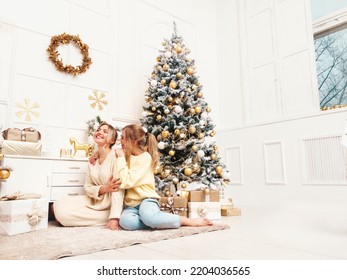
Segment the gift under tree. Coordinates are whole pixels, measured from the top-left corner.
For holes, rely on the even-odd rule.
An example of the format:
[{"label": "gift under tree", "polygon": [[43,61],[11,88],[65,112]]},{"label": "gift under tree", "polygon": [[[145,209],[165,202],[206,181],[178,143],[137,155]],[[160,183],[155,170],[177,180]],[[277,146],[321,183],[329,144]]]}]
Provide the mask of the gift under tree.
[{"label": "gift under tree", "polygon": [[184,189],[193,189],[202,188],[217,189],[221,186],[229,184],[229,175],[220,159],[217,145],[212,139],[216,133],[210,115],[211,110],[206,101],[194,65],[194,60],[188,57],[190,51],[185,45],[181,36],[177,35],[175,23],[174,32],[170,40],[164,39],[163,48],[156,59],[156,64],[148,81],[149,86],[146,92],[141,123],[147,130],[155,135],[158,141],[158,147],[160,154],[160,164],[155,173],[157,190],[164,195]]}]

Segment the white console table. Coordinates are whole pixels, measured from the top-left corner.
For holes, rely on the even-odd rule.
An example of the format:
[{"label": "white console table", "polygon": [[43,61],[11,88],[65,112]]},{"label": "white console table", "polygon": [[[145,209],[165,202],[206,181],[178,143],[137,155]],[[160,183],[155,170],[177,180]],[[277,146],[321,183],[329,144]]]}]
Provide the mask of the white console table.
[{"label": "white console table", "polygon": [[19,192],[22,194],[32,193],[39,194],[47,198],[51,201],[55,201],[60,197],[67,194],[73,195],[82,194],[84,193],[84,184],[88,162],[88,158],[59,158],[39,157],[25,156],[5,155],[2,161],[2,165],[7,166],[12,168],[10,177],[6,180],[0,182],[0,196],[9,195]]}]

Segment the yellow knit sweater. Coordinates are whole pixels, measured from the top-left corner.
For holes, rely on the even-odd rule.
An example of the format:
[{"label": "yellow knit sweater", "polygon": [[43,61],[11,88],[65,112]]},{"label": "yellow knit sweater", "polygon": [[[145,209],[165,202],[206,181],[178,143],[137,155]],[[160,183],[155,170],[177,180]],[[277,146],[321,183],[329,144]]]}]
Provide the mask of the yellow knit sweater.
[{"label": "yellow knit sweater", "polygon": [[125,157],[117,157],[115,164],[115,169],[114,174],[119,173],[119,177],[121,178],[122,182],[120,189],[125,189],[125,195],[124,199],[125,205],[132,207],[136,207],[138,205],[146,198],[154,198],[159,199],[160,197],[155,189],[155,183],[154,174],[152,168],[152,160],[151,155],[147,152],[145,152],[136,156],[130,156],[129,165],[126,162]]}]

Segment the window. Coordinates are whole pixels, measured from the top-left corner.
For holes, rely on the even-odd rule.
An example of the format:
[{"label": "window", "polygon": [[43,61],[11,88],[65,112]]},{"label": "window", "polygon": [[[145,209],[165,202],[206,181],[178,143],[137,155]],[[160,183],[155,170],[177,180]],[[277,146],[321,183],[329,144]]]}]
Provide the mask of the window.
[{"label": "window", "polygon": [[347,0],[311,0],[311,7],[312,13],[315,48],[316,60],[317,76],[321,110],[326,110],[344,107],[347,107]]}]

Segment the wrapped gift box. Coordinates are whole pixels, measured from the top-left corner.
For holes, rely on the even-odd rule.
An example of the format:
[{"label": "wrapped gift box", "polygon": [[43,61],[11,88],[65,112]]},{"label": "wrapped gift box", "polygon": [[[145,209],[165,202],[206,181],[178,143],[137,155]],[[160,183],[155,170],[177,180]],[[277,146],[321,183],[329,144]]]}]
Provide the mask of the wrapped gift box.
[{"label": "wrapped gift box", "polygon": [[3,143],[3,154],[8,155],[15,155],[36,156],[41,156],[42,147],[42,143],[26,142],[8,140],[4,140]]},{"label": "wrapped gift box", "polygon": [[188,217],[193,218],[207,218],[212,220],[215,219],[221,219],[221,206],[220,202],[188,202]]},{"label": "wrapped gift box", "polygon": [[48,199],[44,198],[38,199],[16,200],[0,201],[0,225],[8,235],[12,235],[48,228],[48,207],[49,203]]},{"label": "wrapped gift box", "polygon": [[234,208],[230,209],[222,208],[221,211],[221,215],[224,216],[240,216],[241,214],[241,209],[239,208]]},{"label": "wrapped gift box", "polygon": [[187,209],[188,203],[187,199],[188,198],[175,196],[176,197],[162,197],[159,199],[159,203],[161,211],[163,211],[169,213],[177,214],[181,216],[187,216],[188,214],[188,207]]},{"label": "wrapped gift box", "polygon": [[208,192],[207,192],[203,190],[193,190],[189,191],[189,202],[219,202],[220,200],[219,195],[219,191],[215,190],[208,190]]}]

